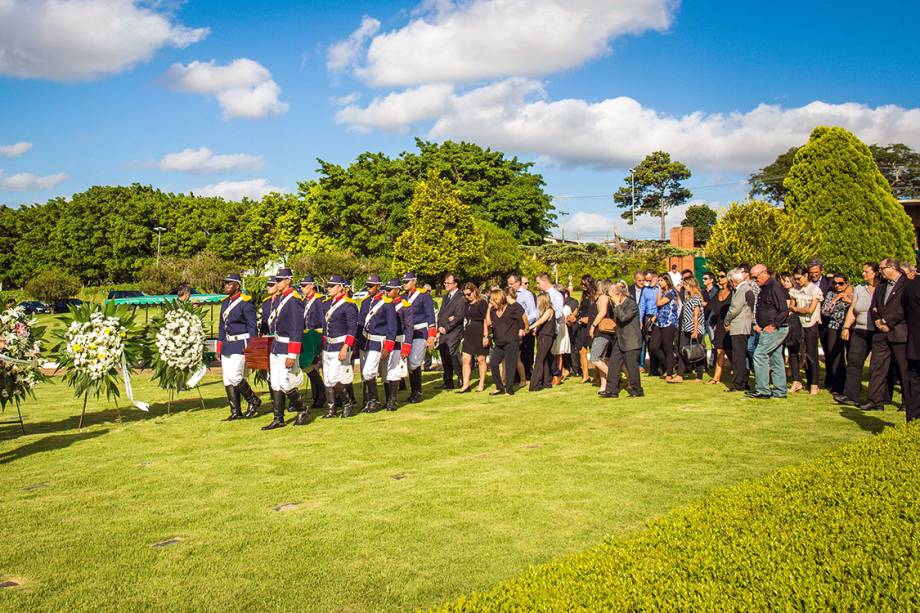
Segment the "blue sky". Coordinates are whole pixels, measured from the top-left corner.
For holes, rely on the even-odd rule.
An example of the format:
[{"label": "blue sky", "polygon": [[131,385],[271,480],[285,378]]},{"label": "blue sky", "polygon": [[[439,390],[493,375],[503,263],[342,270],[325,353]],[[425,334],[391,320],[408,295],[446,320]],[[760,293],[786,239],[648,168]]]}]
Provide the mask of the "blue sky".
[{"label": "blue sky", "polygon": [[487,0],[404,2],[137,2],[130,0],[73,0],[69,3],[10,0],[0,5],[0,202],[17,205],[81,191],[93,185],[140,182],[173,191],[256,196],[269,189],[295,190],[297,181],[314,177],[315,157],[346,164],[365,149],[395,154],[412,147],[414,138],[469,140],[535,161],[565,217],[567,235],[598,240],[615,229],[624,236],[655,237],[658,221],[649,217],[633,228],[620,221],[609,197],[632,166],[653,149],[668,150],[691,167],[695,199],[723,205],[746,194],[745,177],[790,146],[804,142],[812,126],[829,123],[850,128],[868,142],[903,142],[920,149],[920,45],[912,28],[920,21],[920,3],[839,1],[744,3],[655,0]]}]

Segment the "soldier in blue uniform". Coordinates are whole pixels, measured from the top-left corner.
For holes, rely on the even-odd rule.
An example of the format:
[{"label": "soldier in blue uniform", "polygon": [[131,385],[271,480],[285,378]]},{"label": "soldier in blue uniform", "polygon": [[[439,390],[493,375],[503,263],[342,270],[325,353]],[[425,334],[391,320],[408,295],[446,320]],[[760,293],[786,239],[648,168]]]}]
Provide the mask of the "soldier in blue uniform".
[{"label": "soldier in blue uniform", "polygon": [[332,275],[327,285],[327,292],[330,299],[323,303],[324,316],[322,360],[327,412],[323,418],[331,418],[336,416],[336,398],[342,402],[342,417],[351,417],[354,404],[352,353],[357,341],[358,319],[358,309],[354,301],[348,297],[347,288],[348,284],[341,275]]},{"label": "soldier in blue uniform", "polygon": [[[323,295],[316,292],[315,280],[310,274],[302,279],[300,283],[304,306],[304,326],[305,332],[311,330],[322,336],[324,319],[323,314],[323,303],[326,299]],[[307,375],[310,381],[312,397],[312,408],[322,408],[325,396],[323,380],[321,374],[321,364],[318,357],[307,371]]]},{"label": "soldier in blue uniform", "polygon": [[359,345],[361,349],[361,357],[364,406],[362,411],[370,413],[378,411],[383,407],[379,401],[377,386],[377,377],[382,365],[386,365],[390,354],[394,348],[397,329],[397,316],[392,299],[380,290],[382,280],[375,274],[369,277],[366,283],[368,290],[368,297],[362,302],[359,312]]},{"label": "soldier in blue uniform", "polygon": [[[223,290],[226,296],[221,303],[217,347],[217,353],[220,357],[224,384],[230,406],[229,420],[255,417],[261,401],[251,388],[244,377],[245,361],[244,351],[248,340],[256,335],[256,312],[249,296],[241,291],[241,279],[239,274],[231,273],[225,277]],[[247,400],[248,409],[245,415],[241,412],[240,403],[241,396]]]},{"label": "soldier in blue uniform", "polygon": [[[433,348],[437,332],[434,305],[430,293],[417,287],[417,277],[415,273],[409,272],[404,275],[402,280],[405,288],[403,299],[409,302],[413,320],[413,328],[411,332],[411,351],[408,362],[410,386],[410,395],[408,399],[409,403],[419,403],[422,399],[422,368],[427,351]],[[410,342],[410,332],[406,331],[406,342]]]},{"label": "soldier in blue uniform", "polygon": [[400,382],[408,373],[408,367],[407,363],[412,347],[411,341],[413,326],[413,315],[410,303],[401,297],[401,283],[399,279],[391,279],[384,287],[388,297],[392,302],[396,323],[396,332],[394,348],[390,353],[386,365],[385,391],[386,399],[386,409],[390,411],[397,411],[396,397]]},{"label": "soldier in blue uniform", "polygon": [[260,307],[259,334],[263,336],[268,335],[268,321],[271,311],[275,295],[276,277],[273,275],[268,278],[266,285],[266,297],[263,301]]},{"label": "soldier in blue uniform", "polygon": [[299,294],[291,286],[292,274],[289,268],[280,268],[276,276],[276,294],[271,312],[268,319],[268,330],[274,337],[269,358],[270,371],[269,380],[271,391],[273,414],[273,421],[261,429],[270,430],[284,426],[285,398],[289,401],[298,414],[295,424],[300,425],[307,423],[307,413],[298,389],[303,381],[303,373],[299,365],[299,357],[304,327],[303,303]]}]

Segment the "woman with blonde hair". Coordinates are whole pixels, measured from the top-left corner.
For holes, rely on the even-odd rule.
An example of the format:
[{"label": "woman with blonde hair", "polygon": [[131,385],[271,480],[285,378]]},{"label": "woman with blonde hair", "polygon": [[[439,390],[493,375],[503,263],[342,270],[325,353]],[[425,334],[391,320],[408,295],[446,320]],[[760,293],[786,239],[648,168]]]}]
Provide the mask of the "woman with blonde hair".
[{"label": "woman with blonde hair", "polygon": [[557,332],[557,327],[554,310],[549,295],[541,292],[537,297],[536,301],[539,314],[537,321],[533,324],[533,330],[536,337],[536,353],[530,385],[530,391],[537,391],[552,388],[552,362],[554,358],[552,351]]},{"label": "woman with blonde hair", "polygon": [[595,298],[596,314],[589,328],[589,334],[592,339],[590,354],[590,361],[598,371],[600,388],[605,390],[607,375],[607,355],[612,338],[611,334],[599,331],[597,327],[603,319],[610,317],[610,303],[608,292],[614,283],[609,279],[604,279],[598,282]]},{"label": "woman with blonde hair", "polygon": [[[489,334],[491,330],[493,349],[490,359],[492,375],[497,389],[490,395],[514,394],[514,381],[520,348],[521,338],[526,330],[526,317],[523,307],[515,302],[509,302],[505,292],[498,290],[493,290],[490,295],[490,307],[488,313],[489,326],[484,331],[482,341],[485,347],[489,342]],[[503,366],[504,378],[499,367]]]}]

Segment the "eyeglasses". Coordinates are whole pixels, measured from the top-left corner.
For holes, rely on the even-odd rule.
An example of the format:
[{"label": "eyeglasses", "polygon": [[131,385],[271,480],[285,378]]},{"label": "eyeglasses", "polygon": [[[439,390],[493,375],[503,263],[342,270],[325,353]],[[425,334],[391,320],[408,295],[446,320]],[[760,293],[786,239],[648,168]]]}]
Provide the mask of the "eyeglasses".
[{"label": "eyeglasses", "polygon": [[470,292],[463,292],[464,296],[466,296],[468,297],[472,295],[472,293]]},{"label": "eyeglasses", "polygon": [[834,285],[837,286],[845,286],[848,284],[845,282],[834,282]]},{"label": "eyeglasses", "polygon": [[720,274],[719,273],[718,278],[722,279],[726,278],[726,275],[724,274]]}]

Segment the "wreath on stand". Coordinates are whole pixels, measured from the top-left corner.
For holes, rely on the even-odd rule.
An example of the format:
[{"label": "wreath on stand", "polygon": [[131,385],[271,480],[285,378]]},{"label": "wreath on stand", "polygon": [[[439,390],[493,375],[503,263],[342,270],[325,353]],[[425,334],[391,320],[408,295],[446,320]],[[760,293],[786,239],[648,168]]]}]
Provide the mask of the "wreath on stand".
[{"label": "wreath on stand", "polygon": [[197,390],[203,409],[205,405],[198,384],[207,371],[204,356],[206,337],[203,311],[187,302],[172,301],[165,304],[163,315],[152,322],[149,333],[152,338],[152,344],[156,350],[152,355],[154,373],[153,378],[161,388],[169,391],[170,399],[167,405],[169,411],[174,396],[179,392],[193,388]]},{"label": "wreath on stand", "polygon": [[135,328],[133,314],[110,303],[103,304],[85,303],[78,307],[70,306],[68,315],[64,316],[65,329],[55,334],[61,340],[56,347],[58,367],[66,370],[64,380],[74,391],[76,397],[83,396],[83,407],[79,424],[80,429],[84,422],[87,402],[90,395],[98,399],[104,390],[107,399],[114,398],[119,421],[121,417],[117,399],[120,395],[118,377],[122,379],[125,392],[133,406],[144,411],[149,411],[149,404],[134,399],[130,376],[132,365],[139,363],[142,351],[139,331]]},{"label": "wreath on stand", "polygon": [[12,403],[16,405],[18,420],[3,423],[18,423],[24,432],[23,420],[20,410],[20,402],[30,397],[34,399],[34,389],[38,383],[46,381],[47,377],[42,373],[40,354],[44,328],[36,326],[36,320],[28,315],[22,307],[16,307],[0,312],[0,410],[5,411],[7,404]]}]

